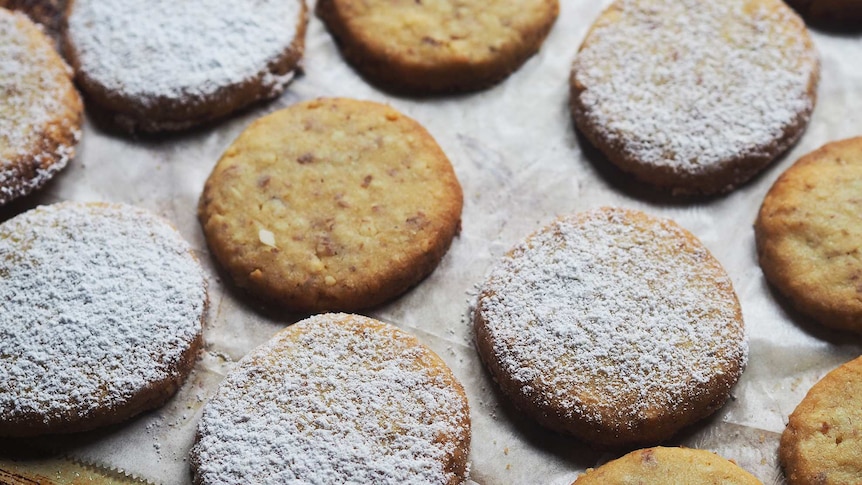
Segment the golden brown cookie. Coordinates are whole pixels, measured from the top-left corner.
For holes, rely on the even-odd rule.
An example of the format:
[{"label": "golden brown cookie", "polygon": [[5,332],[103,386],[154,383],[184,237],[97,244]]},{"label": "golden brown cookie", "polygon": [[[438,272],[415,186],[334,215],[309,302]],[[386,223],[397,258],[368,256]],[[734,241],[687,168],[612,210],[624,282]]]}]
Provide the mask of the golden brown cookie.
[{"label": "golden brown cookie", "polygon": [[712,452],[697,449],[656,447],[632,452],[620,458],[607,463],[596,469],[589,469],[571,485],[615,485],[648,484],[735,485],[762,485],[761,481],[731,461],[725,459]]},{"label": "golden brown cookie", "polygon": [[492,376],[517,407],[548,428],[573,435],[597,447],[618,447],[661,442],[683,428],[709,415],[723,405],[747,362],[747,344],[740,307],[731,282],[721,266],[694,236],[673,222],[632,210],[604,208],[562,218],[534,234],[511,250],[493,269],[481,289],[474,318],[477,350]]},{"label": "golden brown cookie", "polygon": [[56,40],[60,39],[60,33],[62,26],[64,16],[69,0],[0,0],[0,6],[7,9],[20,11],[28,15],[33,21],[42,25],[45,29],[47,34]]},{"label": "golden brown cookie", "polygon": [[69,6],[65,42],[67,54],[76,72],[77,79],[88,99],[88,107],[120,130],[149,132],[180,130],[224,117],[259,100],[273,98],[282,93],[291,79],[303,53],[307,14],[304,0],[243,0],[228,2],[220,0],[149,0],[72,0]]},{"label": "golden brown cookie", "polygon": [[798,310],[812,317],[825,326],[862,333],[862,137],[827,144],[800,159],[777,180],[766,196],[755,224],[755,233],[760,263],[767,280],[786,296]]},{"label": "golden brown cookie", "polygon": [[367,79],[391,90],[420,94],[478,90],[499,82],[521,66],[526,60],[538,51],[556,19],[559,9],[558,0],[497,0],[493,2],[478,0],[368,0],[360,2],[349,0],[320,0],[317,4],[317,12],[339,44],[346,59]]},{"label": "golden brown cookie", "polygon": [[795,9],[808,21],[824,26],[833,26],[858,29],[862,27],[862,0],[787,0],[787,3]]},{"label": "golden brown cookie", "polygon": [[835,369],[814,385],[790,417],[787,427],[782,435],[779,454],[789,485],[842,485],[862,483],[862,406],[859,401],[862,391],[862,358],[858,358]]},{"label": "golden brown cookie", "polygon": [[571,78],[571,109],[578,129],[613,163],[643,181],[680,194],[708,194],[726,192],[747,181],[793,144],[805,129],[815,102],[819,70],[819,61],[803,21],[780,0],[734,0],[705,2],[698,0],[618,0],[599,16],[583,43],[575,61]]},{"label": "golden brown cookie", "polygon": [[400,295],[433,271],[461,226],[462,191],[449,161],[428,132],[415,121],[386,106],[377,103],[335,98],[300,103],[257,120],[231,145],[210,175],[200,200],[199,215],[212,254],[229,272],[236,284],[258,297],[297,311],[349,310],[375,306]]},{"label": "golden brown cookie", "polygon": [[308,318],[282,331],[240,361],[204,408],[191,458],[196,484],[247,483],[299,483],[460,484],[465,477],[470,441],[470,419],[466,393],[444,362],[414,337],[390,325],[358,315],[326,314]]},{"label": "golden brown cookie", "polygon": [[82,431],[118,422],[162,404],[176,391],[191,370],[201,343],[201,330],[207,299],[204,276],[186,241],[167,222],[143,210],[122,205],[67,203],[39,207],[0,224],[0,436],[25,436]]},{"label": "golden brown cookie", "polygon": [[0,8],[0,109],[0,205],[30,193],[46,184],[73,156],[80,134],[82,108],[80,98],[72,83],[70,69],[53,48],[52,42],[25,15]]}]

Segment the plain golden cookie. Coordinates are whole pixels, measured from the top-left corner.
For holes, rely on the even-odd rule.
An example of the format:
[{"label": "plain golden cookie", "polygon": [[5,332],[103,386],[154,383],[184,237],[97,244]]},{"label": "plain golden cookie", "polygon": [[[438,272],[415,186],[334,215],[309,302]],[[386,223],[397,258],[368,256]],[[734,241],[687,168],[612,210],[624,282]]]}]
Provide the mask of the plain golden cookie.
[{"label": "plain golden cookie", "polygon": [[596,469],[588,469],[586,473],[578,478],[572,485],[624,485],[647,484],[688,485],[762,485],[761,481],[734,463],[708,451],[694,449],[656,447],[632,452],[620,458],[607,463]]},{"label": "plain golden cookie", "polygon": [[559,10],[558,0],[498,0],[491,2],[479,0],[368,0],[360,2],[349,0],[320,0],[317,4],[317,12],[338,42],[346,59],[370,81],[392,90],[417,94],[468,91],[485,88],[500,81],[517,69],[538,50],[551,29]]},{"label": "plain golden cookie", "polygon": [[724,404],[747,363],[747,344],[741,310],[728,275],[706,248],[690,233],[671,221],[631,210],[604,208],[562,218],[532,235],[506,254],[490,273],[481,288],[474,317],[477,350],[496,382],[517,408],[550,429],[572,435],[596,447],[621,447],[657,443],[672,437],[678,430],[710,415]]},{"label": "plain golden cookie", "polygon": [[814,385],[790,417],[788,424],[781,438],[779,454],[789,485],[842,485],[862,483],[862,407],[858,398],[862,395],[862,358],[858,358],[835,369]]},{"label": "plain golden cookie", "polygon": [[201,331],[207,303],[206,283],[201,269],[189,246],[169,223],[143,210],[125,205],[65,203],[39,207],[0,224],[0,436],[26,436],[83,431],[118,422],[161,405],[174,394],[190,372],[202,342]]},{"label": "plain golden cookie", "polygon": [[227,2],[220,0],[70,0],[65,40],[66,51],[88,103],[87,108],[110,127],[124,131],[158,132],[185,129],[222,118],[257,101],[273,98],[281,94],[292,79],[303,53],[307,14],[305,0],[239,0]]},{"label": "plain golden cookie", "polygon": [[357,315],[325,314],[308,318],[284,330],[242,359],[220,386],[216,394],[205,406],[190,459],[197,484],[259,483],[288,483],[461,484],[465,477],[470,443],[470,418],[466,394],[445,363],[438,356],[412,336],[388,324]]},{"label": "plain golden cookie", "polygon": [[828,26],[857,29],[862,28],[862,0],[788,0],[787,3],[799,12],[806,20],[822,26]]},{"label": "plain golden cookie", "polygon": [[55,50],[52,43],[33,22],[24,15],[0,8],[0,109],[0,205],[28,194],[44,185],[60,170],[64,168],[74,155],[76,145],[80,136],[82,106],[80,98],[73,85],[71,71]]},{"label": "plain golden cookie", "polygon": [[819,74],[819,61],[806,27],[800,18],[780,0],[729,0],[704,2],[700,0],[617,0],[596,19],[576,58],[571,77],[571,107],[577,127],[612,163],[643,181],[678,194],[710,194],[726,192],[749,180],[788,148],[802,135],[814,105]]},{"label": "plain golden cookie", "polygon": [[768,281],[784,294],[797,309],[829,327],[862,333],[862,137],[830,143],[800,159],[777,180],[766,196],[755,224],[755,231],[760,265]]},{"label": "plain golden cookie", "polygon": [[428,132],[417,122],[382,104],[338,98],[303,102],[257,120],[227,150],[210,175],[200,200],[199,217],[212,253],[238,285],[254,296],[296,311],[346,310],[371,307],[393,299],[430,274],[444,255],[459,229],[463,194],[450,162]]}]

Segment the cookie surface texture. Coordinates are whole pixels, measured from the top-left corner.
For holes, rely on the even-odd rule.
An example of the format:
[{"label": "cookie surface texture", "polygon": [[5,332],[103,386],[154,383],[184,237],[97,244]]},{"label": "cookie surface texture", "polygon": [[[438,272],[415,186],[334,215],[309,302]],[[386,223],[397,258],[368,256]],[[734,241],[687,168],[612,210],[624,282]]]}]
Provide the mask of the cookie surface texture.
[{"label": "cookie surface texture", "polygon": [[588,469],[586,473],[578,478],[572,485],[617,485],[663,483],[670,484],[727,485],[762,485],[761,481],[732,462],[708,451],[684,448],[655,447],[632,452],[620,458],[607,463],[596,469]]},{"label": "cookie surface texture", "polygon": [[348,310],[375,306],[399,295],[431,273],[443,256],[460,227],[462,192],[450,163],[428,132],[413,120],[382,104],[345,99],[323,99],[300,103],[255,121],[227,150],[206,183],[199,207],[199,216],[213,256],[229,271],[236,284],[257,297],[296,311]]},{"label": "cookie surface texture", "polygon": [[571,78],[571,107],[577,127],[612,163],[643,181],[678,194],[711,194],[729,191],[754,176],[796,141],[806,126],[815,102],[820,63],[802,19],[779,0],[731,0],[713,3],[696,0],[618,0],[597,18],[575,61]]},{"label": "cookie surface texture", "polygon": [[71,71],[53,48],[53,43],[25,15],[0,9],[0,88],[4,94],[0,98],[0,197],[0,205],[28,194],[41,187],[66,165],[73,156],[80,135],[82,106],[80,98],[73,85]]},{"label": "cookie surface texture", "polygon": [[88,106],[112,127],[124,131],[154,132],[184,129],[221,118],[254,102],[279,95],[291,79],[303,52],[307,13],[304,0],[156,0],[144,2],[132,0],[73,0],[69,7],[65,43],[67,54],[77,74],[77,79],[88,98]]},{"label": "cookie surface texture", "polygon": [[450,0],[375,0],[359,2],[348,0],[322,0],[317,3],[317,12],[338,42],[346,59],[369,80],[391,90],[418,94],[469,91],[485,88],[505,78],[538,51],[556,19],[559,9],[558,0],[499,0],[492,2],[477,0],[456,1]]},{"label": "cookie surface texture", "polygon": [[672,436],[676,431],[711,414],[725,402],[747,362],[747,344],[740,308],[730,280],[720,265],[695,237],[673,222],[625,209],[603,208],[556,220],[515,247],[494,267],[482,287],[474,317],[477,349],[492,376],[515,406],[550,429],[573,435],[601,449],[659,442]]},{"label": "cookie surface texture", "polygon": [[862,333],[862,192],[862,137],[830,143],[801,158],[776,181],[765,198],[755,225],[755,231],[760,265],[768,281],[784,294],[797,309],[829,327]]},{"label": "cookie surface texture", "polygon": [[862,409],[858,402],[858,396],[862,395],[862,358],[858,358],[833,370],[811,388],[806,396],[791,415],[787,427],[781,437],[779,456],[789,485],[833,485],[862,483]]},{"label": "cookie surface texture", "polygon": [[459,484],[464,478],[470,439],[469,409],[464,391],[442,359],[412,336],[388,324],[357,315],[325,314],[308,318],[284,330],[243,358],[220,386],[215,396],[206,405],[199,425],[197,441],[190,454],[197,484],[262,483],[302,483]]},{"label": "cookie surface texture", "polygon": [[21,436],[81,431],[118,422],[162,404],[177,390],[193,366],[201,340],[201,332],[207,299],[204,276],[186,241],[168,223],[143,210],[123,205],[61,203],[30,210],[0,225],[0,436]]}]

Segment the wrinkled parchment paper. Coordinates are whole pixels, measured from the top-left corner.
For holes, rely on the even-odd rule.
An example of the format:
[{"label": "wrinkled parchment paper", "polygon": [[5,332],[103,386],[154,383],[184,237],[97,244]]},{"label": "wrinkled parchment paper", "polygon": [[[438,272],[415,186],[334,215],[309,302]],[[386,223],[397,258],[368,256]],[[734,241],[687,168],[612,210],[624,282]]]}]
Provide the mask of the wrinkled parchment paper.
[{"label": "wrinkled parchment paper", "polygon": [[141,206],[169,218],[193,245],[209,276],[210,311],[205,330],[206,348],[187,383],[166,406],[120,425],[75,436],[40,440],[42,445],[82,461],[120,470],[155,483],[180,484],[191,482],[187,458],[201,410],[233,363],[279,330],[303,317],[262,308],[232,288],[212,262],[196,218],[196,204],[205,180],[220,155],[245,127],[258,117],[301,100],[323,96],[344,96],[386,102],[425,125],[450,158],[464,190],[463,230],[436,271],[408,294],[367,314],[412,332],[444,358],[468,391],[473,425],[471,480],[481,483],[571,483],[583,470],[619,456],[593,451],[576,440],[552,433],[520,415],[498,393],[474,351],[467,316],[477,288],[488,268],[515,242],[561,215],[604,205],[623,206],[674,219],[699,237],[727,269],[740,299],[750,338],[750,362],[730,401],[710,419],[689,429],[669,443],[712,450],[736,461],[767,484],[785,483],[777,464],[778,441],[786,419],[814,382],[838,365],[862,353],[859,339],[822,329],[795,312],[768,287],[757,264],[752,226],[762,199],[774,180],[802,155],[827,142],[862,134],[862,34],[812,33],[822,57],[822,79],[813,119],[800,142],[756,179],[727,196],[708,199],[674,199],[639,184],[612,166],[574,132],[568,109],[568,76],[571,62],[590,24],[609,1],[562,0],[560,17],[540,52],[505,82],[489,90],[470,95],[428,99],[395,98],[366,84],[343,60],[318,18],[310,19],[304,72],[282,97],[212,127],[166,137],[137,139],[109,134],[88,122],[76,160],[38,195],[0,210],[0,221],[37,204],[68,200],[124,202]]}]

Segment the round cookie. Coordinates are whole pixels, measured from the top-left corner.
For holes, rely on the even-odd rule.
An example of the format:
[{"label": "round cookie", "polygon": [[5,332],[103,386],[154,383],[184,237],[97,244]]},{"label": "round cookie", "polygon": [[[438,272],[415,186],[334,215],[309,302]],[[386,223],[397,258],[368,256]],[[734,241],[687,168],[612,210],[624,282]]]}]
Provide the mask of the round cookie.
[{"label": "round cookie", "polygon": [[727,192],[751,178],[798,140],[807,124],[815,102],[819,70],[819,61],[803,21],[780,0],[734,0],[707,2],[696,0],[618,0],[599,16],[583,43],[575,61],[571,77],[571,107],[577,127],[612,163],[643,181],[678,194],[710,194]]},{"label": "round cookie", "polygon": [[755,224],[755,233],[760,264],[767,280],[786,296],[799,311],[812,317],[825,326],[862,333],[862,197],[862,137],[830,143],[803,157],[779,177],[765,197]]},{"label": "round cookie", "polygon": [[460,484],[465,478],[470,439],[470,421],[467,399],[463,389],[444,362],[412,336],[388,324],[357,315],[325,314],[308,318],[284,330],[243,358],[220,386],[215,396],[206,405],[199,425],[197,439],[190,456],[196,484],[249,483],[389,483]]},{"label": "round cookie", "polygon": [[77,79],[88,99],[88,108],[115,128],[126,131],[154,132],[184,129],[224,117],[257,101],[279,96],[292,78],[303,53],[307,14],[304,0],[242,0],[227,2],[220,0],[153,0],[144,2],[133,0],[72,0],[69,6],[65,42],[67,54],[77,74]]},{"label": "round cookie", "polygon": [[497,83],[517,69],[538,50],[551,29],[559,10],[558,0],[498,0],[491,2],[476,0],[459,1],[445,0],[374,0],[359,2],[348,0],[320,0],[317,4],[317,12],[339,44],[346,59],[367,79],[390,90],[419,94],[429,94],[478,90]]},{"label": "round cookie", "polygon": [[463,193],[448,160],[426,129],[391,108],[376,103],[336,98],[303,102],[257,120],[228,148],[207,181],[200,201],[199,216],[212,254],[229,272],[236,284],[257,297],[298,312],[350,310],[375,306],[400,295],[433,271],[459,230]]},{"label": "round cookie", "polygon": [[505,255],[489,274],[480,291],[474,317],[477,350],[492,376],[516,407],[550,429],[570,434],[597,447],[619,447],[661,442],[682,428],[708,416],[724,404],[747,362],[747,343],[739,303],[724,269],[694,236],[673,222],[626,209],[603,208],[560,219],[532,235]]},{"label": "round cookie", "polygon": [[119,422],[146,410],[160,406],[176,391],[191,370],[201,343],[201,331],[207,300],[204,276],[186,241],[167,222],[143,210],[124,205],[61,203],[30,210],[0,225],[0,436],[25,436],[82,431]]},{"label": "round cookie", "polygon": [[0,205],[28,194],[44,185],[72,159],[80,135],[82,106],[80,98],[73,85],[71,71],[54,49],[52,43],[32,21],[22,14],[0,9],[0,90],[4,93],[0,97]]},{"label": "round cookie", "polygon": [[711,452],[696,449],[655,447],[632,452],[620,458],[607,463],[596,469],[588,469],[586,474],[580,476],[572,485],[618,485],[656,483],[668,483],[710,485],[762,485],[761,481],[734,463]]},{"label": "round cookie", "polygon": [[824,26],[833,26],[858,29],[862,27],[862,0],[787,0],[788,4],[795,9],[804,17],[809,21]]},{"label": "round cookie", "polygon": [[862,483],[862,407],[859,402],[859,397],[862,393],[862,358],[858,358],[833,370],[812,387],[806,396],[791,415],[787,427],[781,437],[779,456],[789,485],[838,485]]}]

